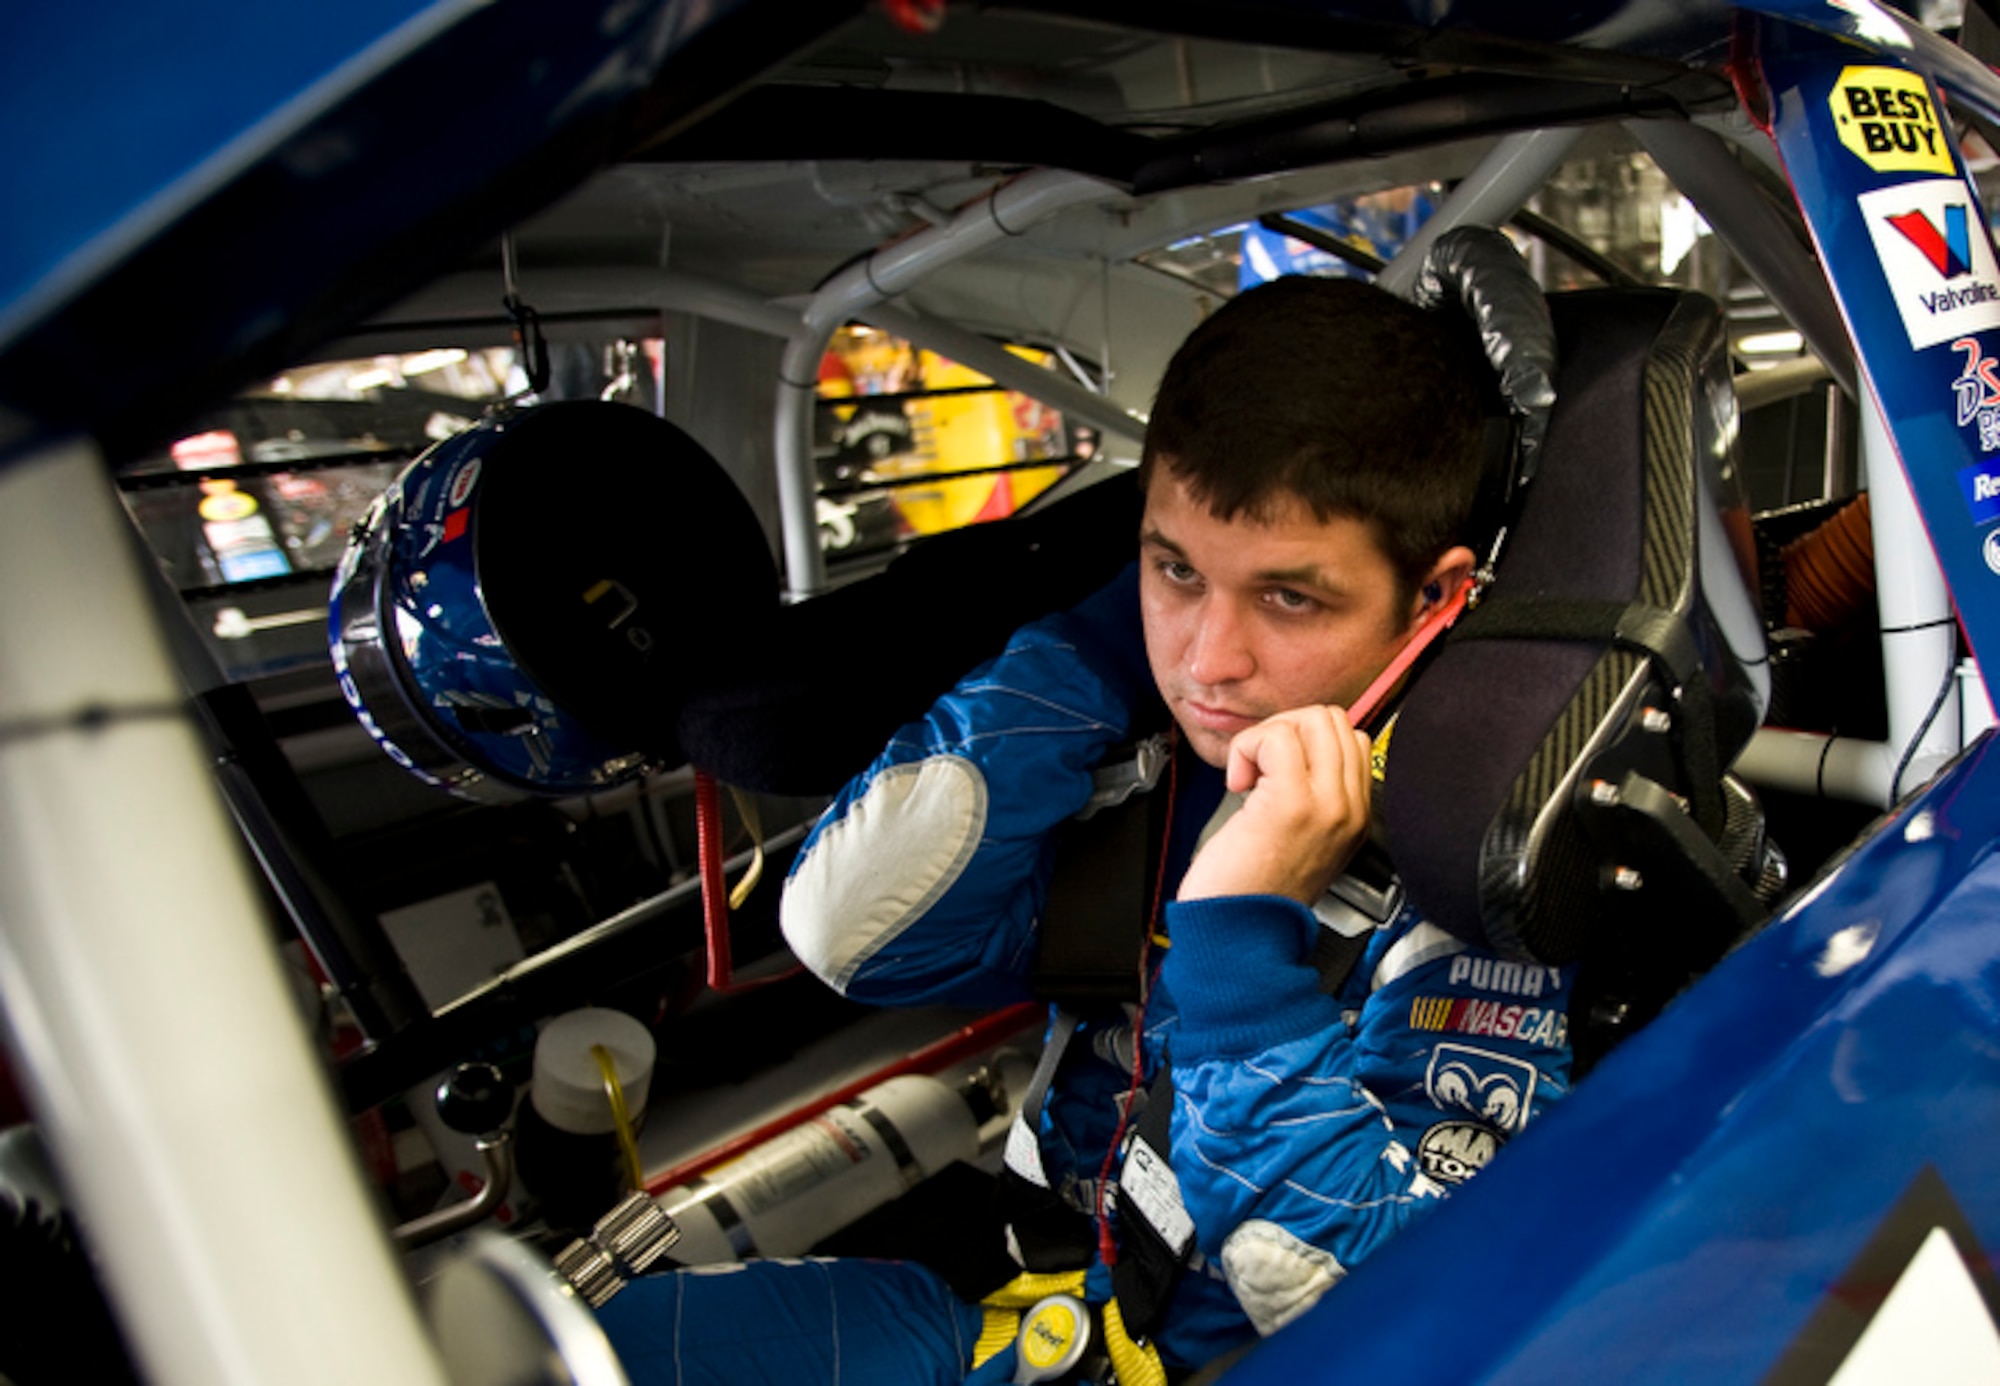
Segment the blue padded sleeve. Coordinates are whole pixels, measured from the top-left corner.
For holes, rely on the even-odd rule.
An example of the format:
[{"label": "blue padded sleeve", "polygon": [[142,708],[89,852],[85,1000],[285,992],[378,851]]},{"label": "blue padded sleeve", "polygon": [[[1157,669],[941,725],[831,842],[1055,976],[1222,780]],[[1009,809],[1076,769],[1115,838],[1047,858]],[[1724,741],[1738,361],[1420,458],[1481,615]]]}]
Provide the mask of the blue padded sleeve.
[{"label": "blue padded sleeve", "polygon": [[841,792],[810,834],[787,883],[780,917],[792,949],[830,984],[854,998],[876,1003],[992,1005],[1024,998],[1049,871],[1051,830],[1088,801],[1092,769],[1127,732],[1135,703],[1149,688],[1139,627],[1135,566],[1076,608],[1022,627],[1000,656],[970,673],[920,720],[901,729],[881,755]]}]

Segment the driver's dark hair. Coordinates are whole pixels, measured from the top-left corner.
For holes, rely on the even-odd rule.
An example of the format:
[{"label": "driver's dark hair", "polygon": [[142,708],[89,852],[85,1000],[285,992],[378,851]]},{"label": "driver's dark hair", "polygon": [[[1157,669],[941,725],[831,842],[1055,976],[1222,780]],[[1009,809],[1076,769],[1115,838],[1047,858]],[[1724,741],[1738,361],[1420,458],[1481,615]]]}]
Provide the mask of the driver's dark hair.
[{"label": "driver's dark hair", "polygon": [[1219,519],[1271,520],[1285,496],[1297,497],[1322,521],[1344,515],[1369,524],[1408,592],[1441,553],[1462,538],[1477,490],[1489,407],[1496,390],[1471,318],[1456,309],[1424,310],[1360,280],[1289,276],[1239,294],[1194,330],[1173,356],[1160,385],[1147,430],[1139,480],[1161,466]]}]

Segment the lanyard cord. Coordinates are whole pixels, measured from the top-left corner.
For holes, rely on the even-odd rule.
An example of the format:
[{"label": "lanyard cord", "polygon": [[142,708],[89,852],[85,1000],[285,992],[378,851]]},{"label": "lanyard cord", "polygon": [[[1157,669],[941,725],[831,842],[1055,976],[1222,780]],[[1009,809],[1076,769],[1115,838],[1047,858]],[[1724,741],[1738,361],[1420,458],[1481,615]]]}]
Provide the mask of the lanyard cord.
[{"label": "lanyard cord", "polygon": [[1117,1265],[1117,1248],[1108,1223],[1106,1193],[1112,1166],[1124,1139],[1134,1106],[1144,1086],[1144,1018],[1159,966],[1152,958],[1155,940],[1167,946],[1160,929],[1163,912],[1165,875],[1172,848],[1177,791],[1179,739],[1177,724],[1170,732],[1167,795],[1158,866],[1139,956],[1140,997],[1132,1019],[1133,1053],[1131,1081],[1100,1170],[1094,1197],[1094,1210],[1100,1259],[1109,1268]]},{"label": "lanyard cord", "polygon": [[[1144,1016],[1158,967],[1151,958],[1155,941],[1168,946],[1159,929],[1163,914],[1165,873],[1172,846],[1173,818],[1176,801],[1179,741],[1177,724],[1171,731],[1167,805],[1158,867],[1139,960],[1140,998],[1133,1019],[1133,1051],[1132,1078],[1110,1144],[1100,1168],[1094,1200],[1099,1257],[1109,1269],[1117,1264],[1118,1255],[1107,1217],[1106,1194],[1112,1166],[1123,1143],[1134,1106],[1144,1085]],[[1365,724],[1421,655],[1459,619],[1469,602],[1476,584],[1464,582],[1425,622],[1354,703],[1348,713],[1356,727]]]}]

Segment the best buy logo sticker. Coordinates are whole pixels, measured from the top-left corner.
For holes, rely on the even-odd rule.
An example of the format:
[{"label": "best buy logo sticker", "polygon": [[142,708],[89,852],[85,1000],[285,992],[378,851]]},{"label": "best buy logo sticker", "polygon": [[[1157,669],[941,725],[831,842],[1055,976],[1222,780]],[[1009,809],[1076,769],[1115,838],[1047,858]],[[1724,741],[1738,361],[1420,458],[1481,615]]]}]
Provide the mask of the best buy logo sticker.
[{"label": "best buy logo sticker", "polygon": [[1892,67],[1852,66],[1843,69],[1830,95],[1829,104],[1840,141],[1875,172],[1927,172],[1950,174],[1955,171],[1950,149],[1937,119],[1926,80],[1915,73]]}]

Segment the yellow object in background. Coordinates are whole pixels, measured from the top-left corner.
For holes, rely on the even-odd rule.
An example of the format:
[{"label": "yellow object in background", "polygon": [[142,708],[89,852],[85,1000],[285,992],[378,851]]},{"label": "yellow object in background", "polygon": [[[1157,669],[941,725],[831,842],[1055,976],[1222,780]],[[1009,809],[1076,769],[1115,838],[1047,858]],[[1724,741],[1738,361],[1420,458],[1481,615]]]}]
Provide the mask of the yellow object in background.
[{"label": "yellow object in background", "polygon": [[[1065,454],[1066,442],[1061,414],[1021,395],[994,388],[980,393],[929,395],[921,393],[991,385],[989,378],[954,361],[880,333],[850,328],[836,335],[828,351],[838,359],[839,370],[821,370],[821,398],[858,399],[873,395],[917,395],[898,402],[910,426],[910,448],[870,463],[868,476],[888,480],[970,471]],[[932,534],[1008,515],[1059,480],[1064,468],[1055,465],[896,487],[890,494],[910,534]],[[1048,353],[1009,347],[1013,354],[1043,366],[1050,360]],[[843,423],[856,411],[841,410]]]}]

